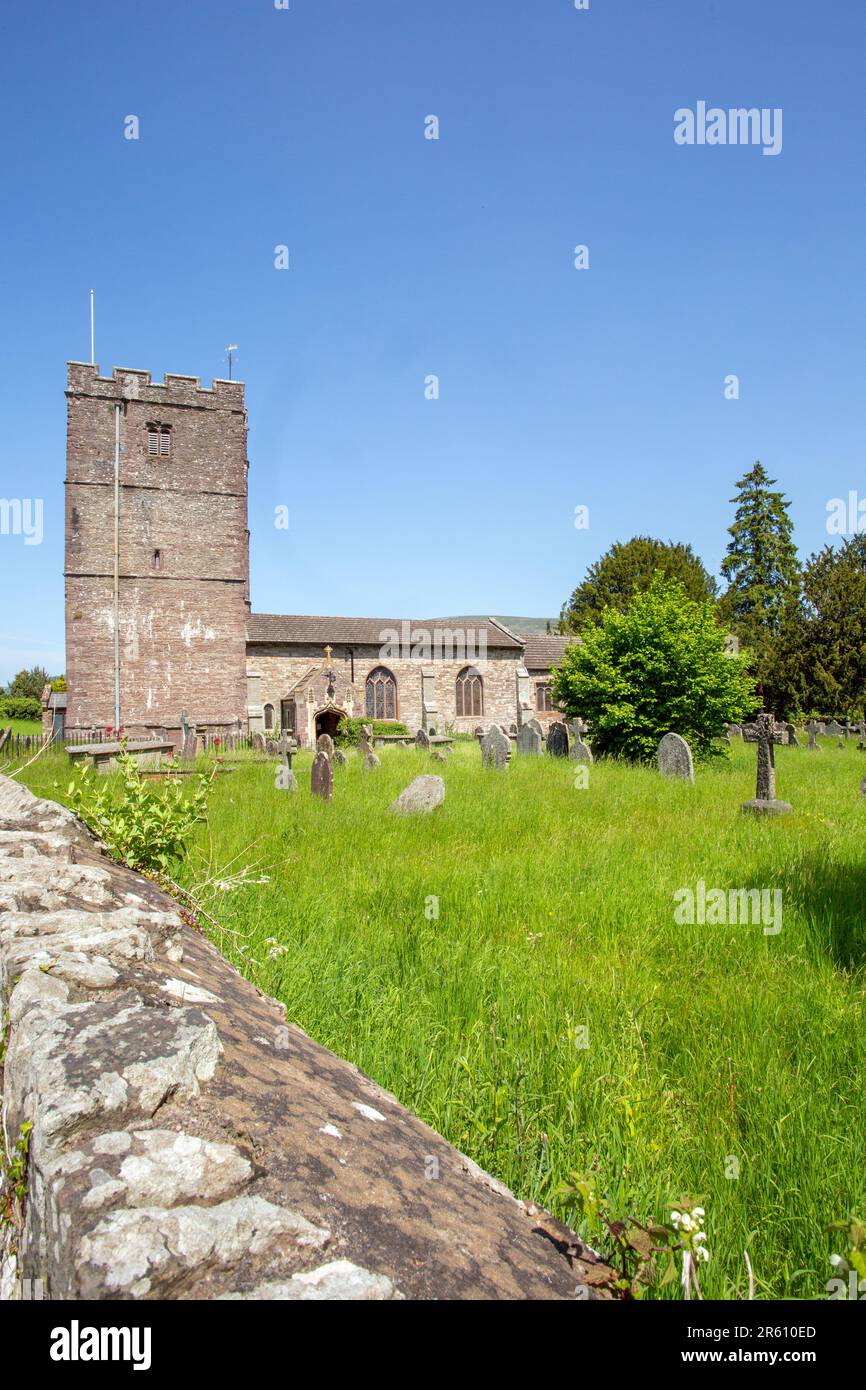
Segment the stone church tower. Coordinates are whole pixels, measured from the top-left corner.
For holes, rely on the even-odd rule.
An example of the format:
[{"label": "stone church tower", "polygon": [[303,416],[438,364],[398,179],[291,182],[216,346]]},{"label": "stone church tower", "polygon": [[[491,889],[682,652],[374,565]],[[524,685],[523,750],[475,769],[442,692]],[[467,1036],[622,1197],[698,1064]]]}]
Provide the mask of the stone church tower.
[{"label": "stone church tower", "polygon": [[[119,679],[120,724],[132,735],[163,731],[179,741],[182,712],[216,733],[246,726],[246,625],[249,606],[249,538],[247,518],[247,425],[242,382],[215,380],[210,390],[201,387],[198,378],[166,374],[164,383],[152,383],[148,372],[115,368],[112,378],[101,377],[96,365],[68,363],[68,413],[65,536],[66,641],[68,695],[67,728],[89,730],[115,725],[116,675]],[[119,477],[115,486],[115,429],[119,417]]]}]

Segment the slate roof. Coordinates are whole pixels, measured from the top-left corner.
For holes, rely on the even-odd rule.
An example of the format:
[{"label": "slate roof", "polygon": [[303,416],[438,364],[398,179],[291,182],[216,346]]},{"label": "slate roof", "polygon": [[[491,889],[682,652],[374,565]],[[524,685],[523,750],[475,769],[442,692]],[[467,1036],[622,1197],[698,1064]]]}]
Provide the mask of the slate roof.
[{"label": "slate roof", "polygon": [[[397,618],[366,618],[330,616],[251,614],[247,618],[247,641],[252,644],[309,644],[320,648],[325,645],[382,645],[384,631],[396,629],[402,641],[402,625],[405,620]],[[491,649],[509,649],[519,653],[524,640],[491,619],[475,624],[475,643],[480,646],[482,630],[486,635],[486,646]],[[435,629],[459,630],[459,625],[438,619],[409,620],[412,633],[422,630],[432,634]]]},{"label": "slate roof", "polygon": [[524,664],[529,671],[546,671],[558,664],[566,647],[576,640],[573,636],[536,633],[519,634],[525,646]]}]

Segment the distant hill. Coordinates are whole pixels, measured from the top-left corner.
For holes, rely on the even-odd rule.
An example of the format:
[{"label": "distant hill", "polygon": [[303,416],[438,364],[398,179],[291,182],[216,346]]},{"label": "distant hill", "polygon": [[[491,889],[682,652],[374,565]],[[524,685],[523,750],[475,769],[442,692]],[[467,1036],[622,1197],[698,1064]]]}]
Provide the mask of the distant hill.
[{"label": "distant hill", "polygon": [[555,632],[558,624],[558,617],[545,618],[541,617],[526,617],[506,616],[491,614],[482,615],[466,615],[436,619],[435,621],[445,624],[458,624],[466,626],[481,623],[489,617],[495,617],[497,621],[515,633],[546,632],[549,622],[551,632]]}]

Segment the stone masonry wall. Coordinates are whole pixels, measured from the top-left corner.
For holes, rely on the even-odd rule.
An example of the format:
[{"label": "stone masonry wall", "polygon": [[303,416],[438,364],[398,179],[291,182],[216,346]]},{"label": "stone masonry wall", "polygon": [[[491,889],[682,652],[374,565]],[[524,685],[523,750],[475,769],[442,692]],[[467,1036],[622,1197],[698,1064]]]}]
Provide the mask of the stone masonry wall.
[{"label": "stone masonry wall", "polygon": [[[337,676],[334,704],[346,710],[351,702],[354,717],[365,717],[365,686],[367,677],[374,668],[384,665],[394,676],[397,688],[397,719],[414,732],[422,725],[422,670],[433,669],[436,674],[436,692],[441,732],[448,726],[471,733],[478,724],[504,723],[506,727],[517,721],[517,670],[523,660],[520,650],[488,649],[484,661],[448,660],[438,659],[425,662],[406,660],[381,660],[379,647],[358,645],[354,649],[354,684],[351,677],[352,662],[347,648],[335,647],[328,662]],[[261,674],[260,697],[262,705],[272,703],[279,721],[280,703],[300,679],[324,660],[321,651],[306,645],[249,644],[247,655],[247,670]],[[483,681],[483,715],[474,717],[456,717],[456,677],[467,665],[477,666]]]},{"label": "stone masonry wall", "polygon": [[[151,383],[149,373],[116,368],[112,378],[101,378],[95,365],[69,363],[66,504],[66,638],[69,697],[67,727],[86,728],[114,723],[114,503],[115,403],[121,401],[120,546],[121,721],[131,733],[155,729],[179,730],[181,710],[186,708],[197,721],[225,728],[246,719],[245,643],[249,593],[246,422],[242,383],[217,381],[206,391],[195,378],[166,375],[164,383]],[[148,424],[170,426],[170,454],[156,457],[148,454]]]},{"label": "stone masonry wall", "polygon": [[12,1225],[0,1225],[0,1298],[20,1298],[28,1280],[50,1299],[578,1299],[600,1297],[609,1272],[575,1236],[542,1211],[515,1198],[358,1071],[287,1022],[283,1008],[244,980],[151,882],[115,864],[69,811],[0,776],[0,1012],[5,1020],[2,1127],[8,1153],[25,1123],[32,1123],[25,1203]]}]

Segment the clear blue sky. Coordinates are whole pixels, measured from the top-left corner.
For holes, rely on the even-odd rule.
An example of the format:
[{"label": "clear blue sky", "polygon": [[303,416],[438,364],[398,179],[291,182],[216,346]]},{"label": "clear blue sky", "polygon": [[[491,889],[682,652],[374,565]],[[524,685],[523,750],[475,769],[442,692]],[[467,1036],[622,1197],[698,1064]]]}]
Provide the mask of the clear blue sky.
[{"label": "clear blue sky", "polygon": [[[3,8],[0,24],[3,181],[0,496],[45,498],[44,543],[0,536],[0,680],[35,661],[63,669],[63,506],[66,358],[89,358],[88,291],[97,292],[96,359],[104,373],[116,365],[224,377],[226,344],[239,343],[235,374],[248,383],[252,599],[255,610],[418,616],[476,612],[554,615],[591,562],[613,542],[640,532],[690,542],[714,572],[724,551],[734,481],[759,457],[789,493],[801,554],[826,544],[826,500],[866,486],[864,475],[864,81],[866,5],[856,0],[592,0],[586,12],[563,0],[293,0],[287,12],[267,0],[48,0]],[[697,104],[783,108],[783,153],[767,158],[758,147],[679,147],[673,140],[674,110]],[[573,269],[575,244],[589,244],[590,270]],[[740,375],[741,399],[724,400],[726,374]],[[274,270],[275,245],[289,245],[291,269]],[[274,507],[290,506],[289,532],[274,529]],[[126,115],[140,117],[140,140],[123,139]],[[590,506],[590,530],[573,528],[576,505]],[[441,399],[425,400],[424,378],[439,375]],[[440,140],[424,140],[424,118],[439,117]]]}]

